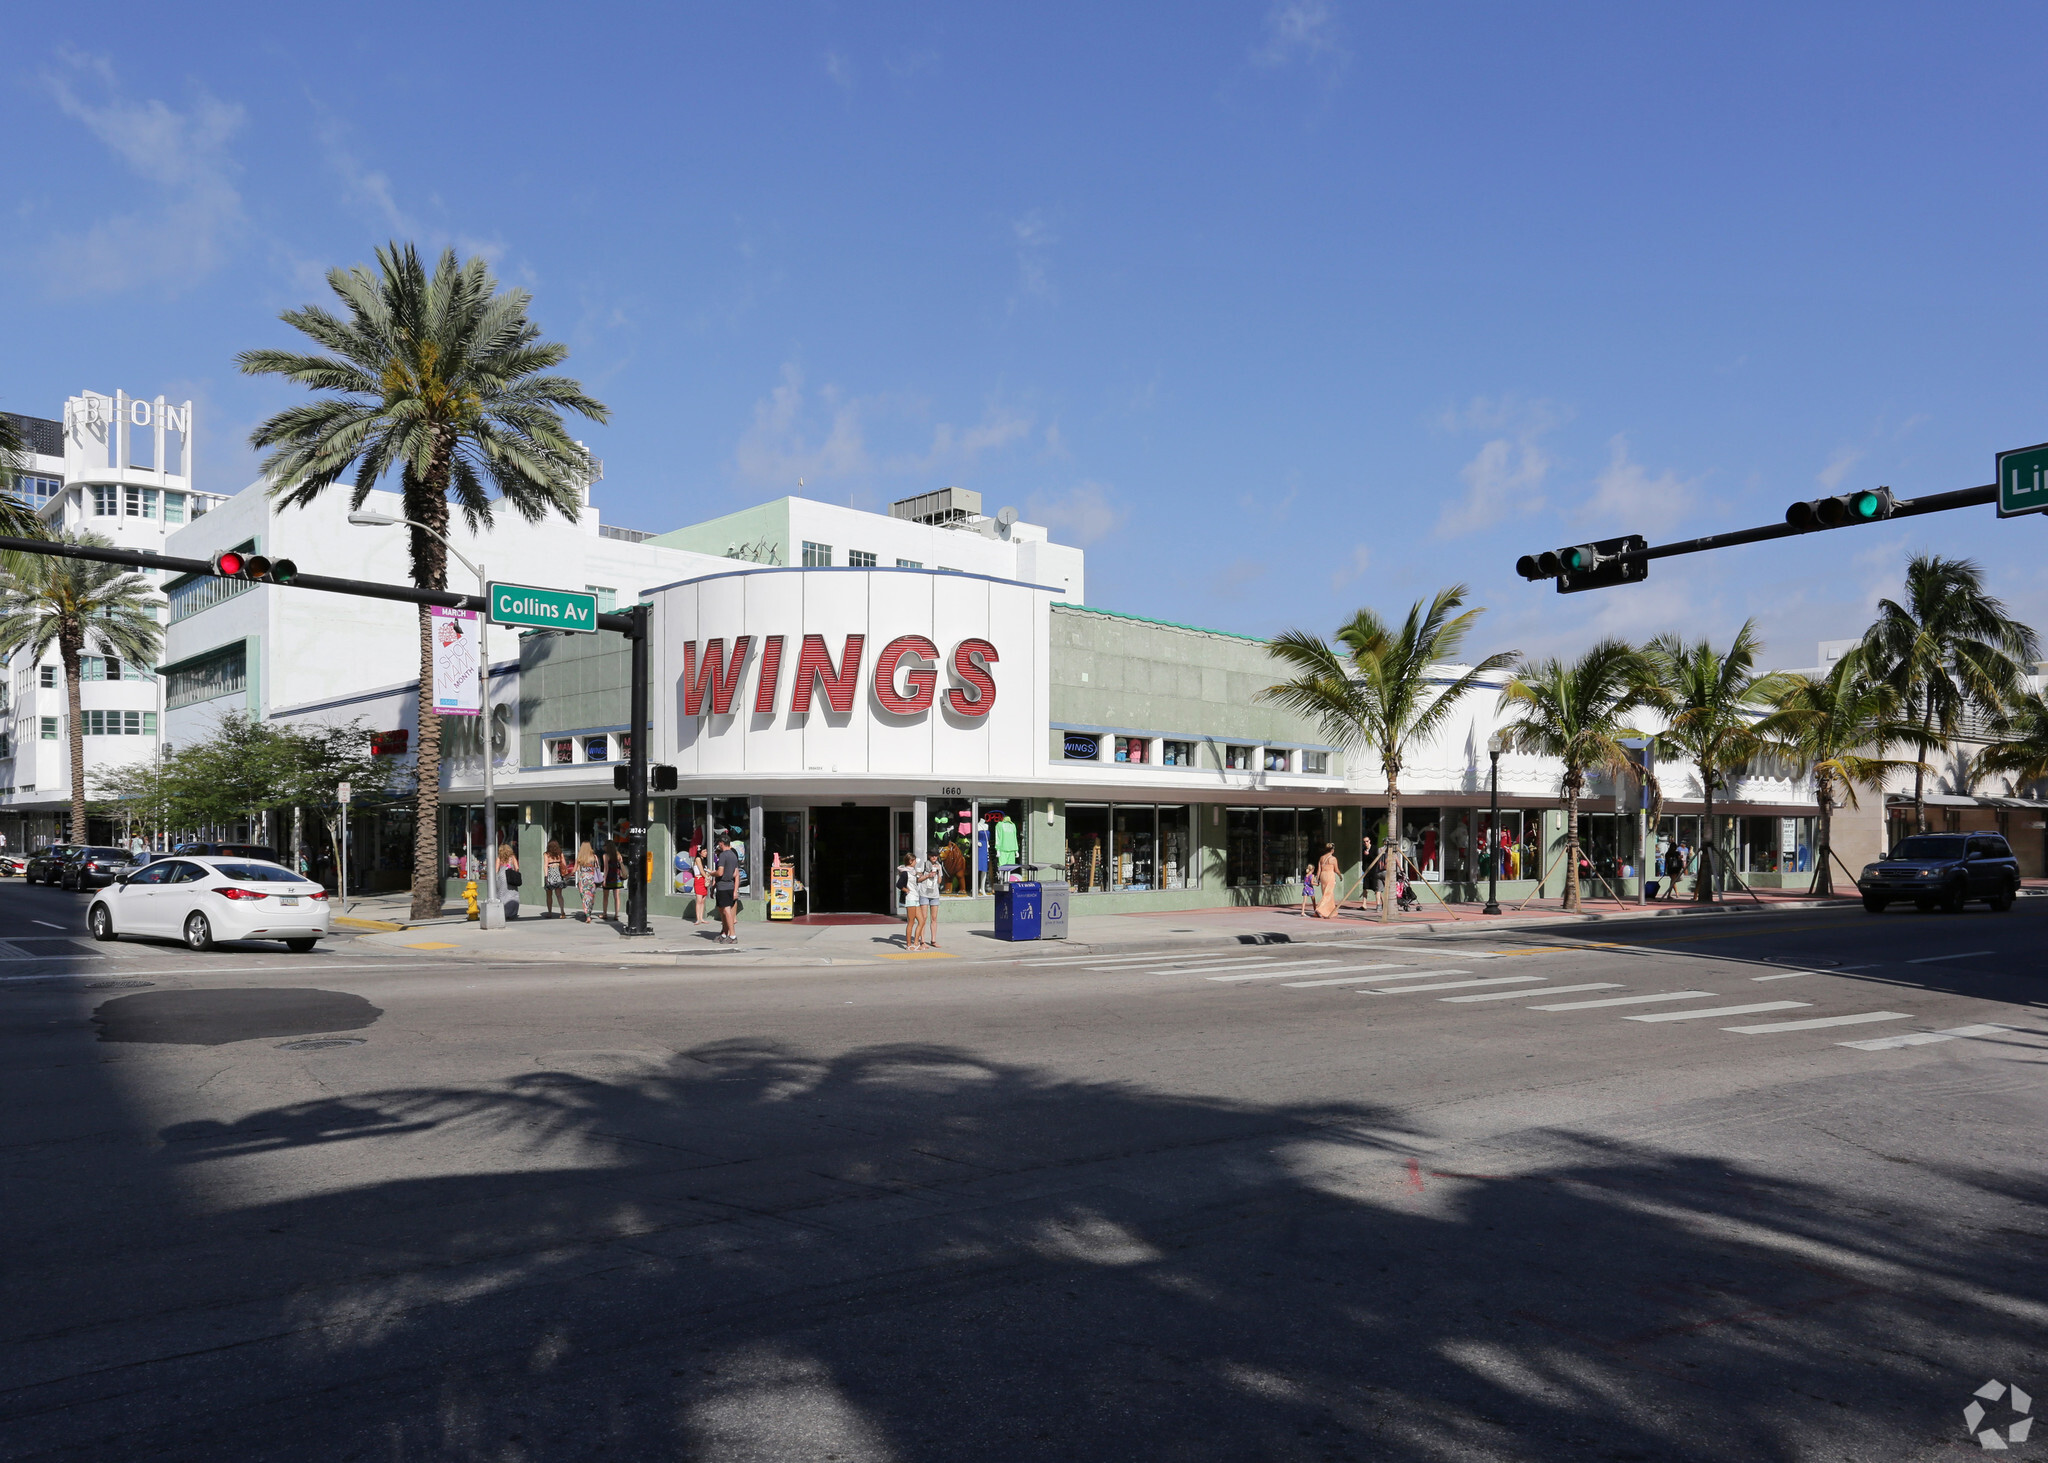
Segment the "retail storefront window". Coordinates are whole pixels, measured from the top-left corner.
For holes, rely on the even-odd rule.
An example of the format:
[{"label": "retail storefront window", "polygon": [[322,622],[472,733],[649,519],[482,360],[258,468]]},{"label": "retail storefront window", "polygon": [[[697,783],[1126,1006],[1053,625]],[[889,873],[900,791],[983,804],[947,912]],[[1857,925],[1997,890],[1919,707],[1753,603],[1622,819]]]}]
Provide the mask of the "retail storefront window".
[{"label": "retail storefront window", "polygon": [[[675,849],[687,853],[702,851],[714,856],[719,836],[729,837],[739,860],[740,889],[750,888],[747,863],[750,845],[749,802],[743,797],[718,798],[678,798],[671,801],[671,829]],[[785,850],[785,857],[795,857],[795,849]],[[622,813],[626,805],[622,802],[618,805]]]},{"label": "retail storefront window", "polygon": [[1264,754],[1263,765],[1265,771],[1285,773],[1292,771],[1292,753],[1285,749],[1267,748]]},{"label": "retail storefront window", "polygon": [[1114,856],[1111,872],[1111,886],[1117,890],[1149,890],[1156,886],[1156,813],[1152,807],[1115,806],[1112,817]]},{"label": "retail storefront window", "polygon": [[1069,884],[1077,891],[1140,891],[1193,888],[1199,883],[1193,860],[1193,813],[1189,806],[1067,804],[1066,872]]},{"label": "retail storefront window", "polygon": [[1745,873],[1797,874],[1811,872],[1817,846],[1815,818],[1741,817],[1739,821],[1740,840],[1738,869]]},{"label": "retail storefront window", "polygon": [[1066,806],[1066,859],[1067,882],[1077,892],[1103,891],[1108,888],[1110,856],[1109,806],[1102,804],[1081,804],[1070,802]]},{"label": "retail storefront window", "polygon": [[[1524,814],[1521,809],[1502,810],[1497,828],[1489,823],[1489,814],[1483,811],[1476,814],[1479,854],[1474,863],[1474,880],[1487,878],[1491,874],[1503,880],[1535,877],[1534,870],[1524,874],[1522,852]],[[1532,822],[1540,819],[1540,814],[1528,814]]]},{"label": "retail storefront window", "polygon": [[1225,872],[1226,886],[1233,888],[1256,888],[1260,882],[1260,809],[1226,809]]},{"label": "retail storefront window", "polygon": [[1304,751],[1302,755],[1302,774],[1320,776],[1327,775],[1329,770],[1328,753],[1319,751]]},{"label": "retail storefront window", "polygon": [[1146,763],[1148,759],[1149,743],[1148,739],[1138,737],[1116,736],[1115,741],[1115,758],[1116,762],[1137,763]]},{"label": "retail storefront window", "polygon": [[583,739],[585,759],[588,762],[604,762],[610,760],[609,738],[604,734],[589,736]]},{"label": "retail storefront window", "polygon": [[1194,743],[1187,741],[1169,739],[1162,742],[1161,764],[1171,766],[1194,766]]},{"label": "retail storefront window", "polygon": [[1247,745],[1226,745],[1224,751],[1224,767],[1229,770],[1251,770],[1253,764],[1254,748]]}]

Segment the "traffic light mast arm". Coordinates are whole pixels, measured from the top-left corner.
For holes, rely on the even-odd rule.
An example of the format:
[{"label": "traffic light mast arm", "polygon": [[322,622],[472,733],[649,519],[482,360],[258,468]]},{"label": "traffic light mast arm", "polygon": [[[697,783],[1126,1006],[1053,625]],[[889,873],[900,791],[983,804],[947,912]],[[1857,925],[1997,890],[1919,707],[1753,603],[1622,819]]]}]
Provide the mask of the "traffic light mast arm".
[{"label": "traffic light mast arm", "polygon": [[[12,551],[213,577],[215,568],[210,560],[181,558],[152,552],[62,543],[47,539],[0,536],[0,552]],[[278,588],[307,589],[353,596],[487,612],[487,605],[479,595],[418,589],[408,586],[300,573],[289,585],[273,585]],[[641,620],[631,612],[609,612],[596,615],[598,628],[630,635],[637,634]]]}]

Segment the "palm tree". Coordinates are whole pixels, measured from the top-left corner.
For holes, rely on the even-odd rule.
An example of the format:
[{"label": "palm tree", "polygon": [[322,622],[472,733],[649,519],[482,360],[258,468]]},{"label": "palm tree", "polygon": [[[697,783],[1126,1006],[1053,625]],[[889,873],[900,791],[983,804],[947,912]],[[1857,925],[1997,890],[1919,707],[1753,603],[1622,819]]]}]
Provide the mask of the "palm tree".
[{"label": "palm tree", "polygon": [[1566,809],[1565,908],[1578,913],[1582,900],[1579,877],[1578,804],[1589,770],[1602,769],[1620,771],[1631,764],[1621,738],[1640,734],[1623,724],[1624,716],[1651,695],[1643,653],[1617,639],[1605,639],[1592,646],[1574,663],[1552,658],[1527,667],[1501,692],[1500,706],[1518,713],[1504,728],[1512,749],[1561,760],[1564,766],[1561,787]]},{"label": "palm tree", "polygon": [[[1287,631],[1268,643],[1271,656],[1300,673],[1259,693],[1259,698],[1314,720],[1331,740],[1348,751],[1375,751],[1387,780],[1389,848],[1399,839],[1399,776],[1408,744],[1441,731],[1457,703],[1477,685],[1481,676],[1512,666],[1518,657],[1514,652],[1495,653],[1446,683],[1439,683],[1445,664],[1453,662],[1483,609],[1455,613],[1465,602],[1468,587],[1459,583],[1413,605],[1398,630],[1369,609],[1361,609],[1337,633],[1335,646],[1306,631]],[[1389,864],[1389,876],[1382,879],[1380,919],[1392,920],[1395,871]]]},{"label": "palm tree", "polygon": [[[29,465],[27,446],[18,421],[11,413],[0,412],[0,533],[8,536],[48,538],[48,530],[32,508],[16,495],[16,481]],[[16,557],[11,554],[1,561],[10,570],[20,567]]]},{"label": "palm tree", "polygon": [[1902,700],[1895,685],[1867,677],[1861,650],[1851,650],[1827,674],[1816,677],[1794,672],[1775,677],[1769,694],[1774,709],[1755,728],[1772,746],[1812,769],[1818,818],[1818,859],[1813,893],[1831,895],[1831,818],[1838,783],[1849,807],[1857,807],[1856,786],[1880,793],[1887,775],[1923,764],[1883,756],[1892,746],[1912,740],[1915,725],[1901,716]]},{"label": "palm tree", "polygon": [[1705,805],[1695,897],[1699,902],[1714,902],[1713,873],[1719,850],[1714,838],[1713,801],[1715,789],[1770,747],[1757,729],[1762,703],[1777,685],[1756,675],[1755,663],[1762,646],[1751,621],[1745,621],[1726,650],[1717,650],[1705,639],[1687,644],[1673,633],[1656,638],[1645,651],[1654,674],[1654,685],[1645,698],[1668,718],[1663,741],[1694,761],[1701,775]]},{"label": "palm tree", "polygon": [[[81,659],[89,644],[101,655],[154,665],[163,636],[155,614],[161,602],[145,579],[114,565],[45,555],[27,555],[0,578],[0,656],[25,655],[30,666],[38,663],[54,642],[64,670],[67,699],[71,803],[70,842],[84,842],[87,837],[87,797],[80,687]],[[111,548],[110,541],[91,532],[59,533],[58,542]]]},{"label": "palm tree", "polygon": [[2029,690],[2014,699],[1995,724],[1996,741],[1978,755],[1975,765],[1980,773],[1999,773],[2011,776],[2017,789],[2048,777],[2048,697],[2041,692]]},{"label": "palm tree", "polygon": [[1916,723],[1915,747],[1920,768],[1914,773],[1915,830],[1926,833],[1925,781],[1927,756],[1934,745],[1954,735],[1965,712],[1973,707],[1997,717],[2019,692],[2025,664],[2040,653],[2034,631],[2008,616],[2004,604],[1984,591],[1982,570],[1974,561],[1916,554],[1907,567],[1905,604],[1885,598],[1862,643],[1869,673],[1890,683],[1900,693],[1908,718]]},{"label": "palm tree", "polygon": [[[430,276],[412,244],[378,249],[375,266],[330,271],[326,281],[344,308],[340,316],[314,305],[280,316],[328,353],[252,350],[237,357],[244,373],[279,375],[324,395],[272,417],[252,433],[252,444],[271,451],[262,465],[280,502],[307,507],[345,475],[351,475],[353,508],[390,472],[399,475],[406,518],[435,531],[446,529],[452,502],[472,529],[487,526],[501,501],[532,522],[553,510],[574,521],[593,467],[589,454],[568,436],[560,413],[573,412],[602,423],[609,412],[573,379],[547,373],[567,356],[567,347],[543,340],[526,313],[530,297],[523,289],[500,292],[485,260],[444,252]],[[413,917],[432,917],[442,905],[437,833],[441,726],[432,705],[432,647],[429,617],[420,610],[416,828],[413,882]],[[433,532],[410,530],[412,579],[421,589],[446,589],[446,551]]]}]

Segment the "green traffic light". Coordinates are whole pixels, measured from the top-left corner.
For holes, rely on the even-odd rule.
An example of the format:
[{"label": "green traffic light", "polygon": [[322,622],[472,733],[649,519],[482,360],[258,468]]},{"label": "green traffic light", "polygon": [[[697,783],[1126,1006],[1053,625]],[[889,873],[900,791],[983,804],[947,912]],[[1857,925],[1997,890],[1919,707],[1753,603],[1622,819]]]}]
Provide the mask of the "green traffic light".
[{"label": "green traffic light", "polygon": [[1877,493],[1865,491],[1854,494],[1851,500],[1851,510],[1858,519],[1874,519],[1877,515],[1881,504]]}]

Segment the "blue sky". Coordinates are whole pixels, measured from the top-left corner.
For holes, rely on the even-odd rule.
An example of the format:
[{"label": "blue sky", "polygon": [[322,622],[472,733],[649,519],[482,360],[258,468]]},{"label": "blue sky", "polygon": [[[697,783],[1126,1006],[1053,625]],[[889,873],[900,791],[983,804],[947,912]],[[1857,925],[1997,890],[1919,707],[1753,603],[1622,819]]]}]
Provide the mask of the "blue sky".
[{"label": "blue sky", "polygon": [[79,388],[196,399],[204,485],[234,491],[252,476],[247,430],[293,394],[233,373],[234,351],[287,340],[277,312],[326,295],[321,275],[394,237],[488,254],[614,418],[585,435],[608,467],[599,498],[608,521],[658,530],[790,491],[865,506],[958,482],[1087,546],[1092,603],[1247,632],[1331,627],[1360,603],[1391,610],[1458,579],[1487,607],[1479,648],[1572,651],[1595,633],[1726,632],[1755,615],[1779,664],[1810,664],[1815,639],[1856,634],[1916,548],[1977,556],[2011,604],[2048,628],[2048,522],[1972,511],[1656,564],[1647,586],[1562,598],[1513,576],[1517,553],[1630,530],[1658,540],[1777,520],[1791,499],[1880,482],[1907,496],[1990,481],[1994,451],[2048,439],[2040,355],[2043,116],[2030,69],[2048,34],[2039,6],[1407,6],[1264,0],[1239,5],[351,7],[346,19],[294,7],[28,7],[11,26],[0,116],[14,166],[0,305],[15,345],[0,367],[0,407],[50,416]]}]

